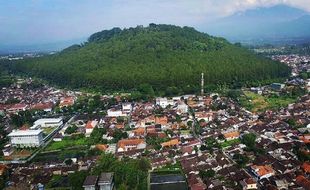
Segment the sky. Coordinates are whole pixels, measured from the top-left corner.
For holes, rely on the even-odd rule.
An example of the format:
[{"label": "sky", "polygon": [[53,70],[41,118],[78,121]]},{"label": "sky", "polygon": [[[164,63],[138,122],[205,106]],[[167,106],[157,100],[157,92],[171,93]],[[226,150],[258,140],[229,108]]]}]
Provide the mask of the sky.
[{"label": "sky", "polygon": [[310,0],[0,0],[0,45],[21,45],[50,43],[85,38],[95,32],[116,27],[133,27],[139,25],[146,25],[150,23],[184,25],[200,28],[210,21],[242,11],[259,7],[267,7],[279,4],[284,4],[299,8],[310,12]]}]

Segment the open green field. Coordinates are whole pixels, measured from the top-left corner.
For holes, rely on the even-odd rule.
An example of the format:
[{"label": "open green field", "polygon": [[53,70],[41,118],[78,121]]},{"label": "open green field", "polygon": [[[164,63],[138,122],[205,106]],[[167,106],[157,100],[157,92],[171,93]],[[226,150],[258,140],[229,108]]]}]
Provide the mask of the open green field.
[{"label": "open green field", "polygon": [[48,151],[63,149],[79,146],[81,146],[88,145],[88,141],[87,141],[86,137],[81,137],[83,138],[73,139],[69,138],[65,138],[61,141],[57,142],[53,142],[47,146],[45,150]]},{"label": "open green field", "polygon": [[262,112],[270,109],[274,110],[279,108],[289,106],[287,105],[293,103],[297,100],[295,98],[285,97],[287,96],[271,97],[263,96],[252,92],[246,91],[244,91],[244,95],[246,95],[242,97],[240,102],[242,106],[246,108],[248,110],[255,113],[258,112]]},{"label": "open green field", "polygon": [[221,147],[224,148],[231,146],[235,144],[239,144],[240,143],[240,139],[233,139],[235,140],[226,141],[220,144]]}]

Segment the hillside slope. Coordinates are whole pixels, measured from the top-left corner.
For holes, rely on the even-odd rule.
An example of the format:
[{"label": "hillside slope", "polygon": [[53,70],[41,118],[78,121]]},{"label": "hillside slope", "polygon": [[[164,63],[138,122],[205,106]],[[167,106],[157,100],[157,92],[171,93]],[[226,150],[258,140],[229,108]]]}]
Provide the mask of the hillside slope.
[{"label": "hillside slope", "polygon": [[200,78],[200,73],[205,72],[205,83],[210,86],[220,84],[251,84],[268,80],[285,77],[289,74],[290,70],[287,66],[257,56],[245,49],[231,44],[223,38],[214,37],[201,33],[190,27],[180,27],[169,25],[159,25],[151,24],[147,27],[139,27],[126,29],[122,30],[118,28],[107,30],[93,34],[85,44],[81,45],[74,45],[56,54],[39,58],[25,60],[10,64],[10,69],[15,72],[22,73],[46,79],[62,86],[69,86],[75,88],[90,88],[105,91],[133,90],[144,84],[149,84],[157,91],[169,93],[187,93],[195,91],[199,88]]}]

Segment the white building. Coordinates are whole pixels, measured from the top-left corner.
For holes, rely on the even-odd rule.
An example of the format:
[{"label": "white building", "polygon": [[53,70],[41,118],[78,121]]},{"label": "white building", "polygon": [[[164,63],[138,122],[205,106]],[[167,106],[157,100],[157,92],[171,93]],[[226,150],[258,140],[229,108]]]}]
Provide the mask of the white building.
[{"label": "white building", "polygon": [[58,127],[62,125],[63,123],[63,119],[61,118],[43,118],[45,119],[40,119],[34,122],[34,126],[32,127],[31,128],[31,129],[35,128],[39,128],[43,127],[41,128],[52,127]]},{"label": "white building", "polygon": [[178,103],[177,110],[177,111],[181,113],[182,114],[189,112],[188,111],[188,105],[187,105],[184,103],[180,103],[179,105]]},{"label": "white building", "polygon": [[113,109],[109,109],[107,112],[108,117],[123,117],[127,116],[122,110],[118,110],[111,108]]},{"label": "white building", "polygon": [[41,130],[17,130],[12,132],[7,136],[10,138],[10,141],[13,147],[38,147],[42,145],[43,141],[43,131]]},{"label": "white building", "polygon": [[86,137],[90,137],[90,135],[94,129],[96,126],[97,128],[98,122],[97,120],[90,120],[92,121],[88,121],[85,127],[86,131],[85,130],[85,135]]},{"label": "white building", "polygon": [[174,101],[173,100],[169,100],[166,98],[156,98],[156,105],[158,105],[162,107],[163,108],[165,108],[169,105],[173,106],[174,105]]},{"label": "white building", "polygon": [[123,103],[122,106],[122,111],[125,113],[130,113],[132,111],[132,107],[131,103]]}]

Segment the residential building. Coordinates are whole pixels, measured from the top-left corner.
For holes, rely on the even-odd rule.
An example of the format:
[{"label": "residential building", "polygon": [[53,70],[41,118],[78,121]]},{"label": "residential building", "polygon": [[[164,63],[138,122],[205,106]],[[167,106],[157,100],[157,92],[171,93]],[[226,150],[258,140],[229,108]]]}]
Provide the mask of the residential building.
[{"label": "residential building", "polygon": [[277,83],[272,83],[270,86],[271,89],[277,91],[278,91],[282,90],[285,86],[285,84]]},{"label": "residential building", "polygon": [[123,139],[119,141],[117,145],[118,149],[117,148],[118,152],[128,151],[130,150],[141,149],[145,149],[146,147],[146,141],[145,143],[144,139]]},{"label": "residential building", "polygon": [[99,190],[113,190],[114,186],[114,173],[101,173],[101,174],[98,181]]},{"label": "residential building", "polygon": [[229,141],[229,140],[233,140],[239,138],[240,134],[238,131],[232,131],[234,132],[229,132],[224,134],[225,139]]},{"label": "residential building", "polygon": [[108,110],[107,111],[107,116],[110,117],[122,117],[126,116],[125,112],[124,114],[122,110],[118,110],[113,108]]},{"label": "residential building", "polygon": [[131,103],[123,103],[122,106],[122,111],[125,113],[130,113],[132,111],[132,107]]},{"label": "residential building", "polygon": [[167,98],[163,98],[159,97],[160,98],[156,98],[156,105],[158,105],[163,108],[165,108],[169,105],[173,106],[174,102],[173,104],[173,100],[168,100]]},{"label": "residential building", "polygon": [[98,121],[96,120],[91,120],[93,121],[88,121],[85,127],[86,130],[85,135],[86,137],[90,137],[90,135],[94,129],[96,126],[97,128]]},{"label": "residential building", "polygon": [[252,178],[248,178],[246,179],[245,179],[241,181],[240,182],[241,186],[242,184],[242,189],[244,190],[248,190],[257,189],[257,185],[256,181]]},{"label": "residential building", "polygon": [[254,175],[259,179],[268,178],[274,175],[275,173],[272,167],[268,165],[264,165],[260,166],[256,165],[252,165],[254,166],[251,166],[251,169]]},{"label": "residential building", "polygon": [[97,186],[98,176],[87,176],[85,180],[84,181],[83,186],[84,190],[96,190],[97,188]]}]

